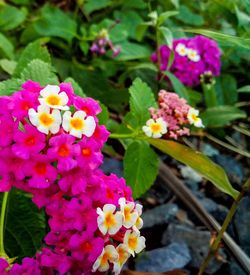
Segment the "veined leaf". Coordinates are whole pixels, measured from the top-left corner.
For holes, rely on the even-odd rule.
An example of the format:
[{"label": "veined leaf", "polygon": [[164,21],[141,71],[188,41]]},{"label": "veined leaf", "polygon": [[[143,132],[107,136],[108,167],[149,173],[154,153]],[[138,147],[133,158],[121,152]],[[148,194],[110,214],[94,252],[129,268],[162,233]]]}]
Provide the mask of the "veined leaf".
[{"label": "veined leaf", "polygon": [[104,104],[100,103],[99,103],[101,107],[102,110],[100,114],[97,115],[99,122],[100,125],[106,125],[107,122],[109,118],[109,113],[108,109]]},{"label": "veined leaf", "polygon": [[245,48],[250,49],[250,39],[248,39],[240,37],[224,34],[209,30],[201,29],[195,29],[191,28],[193,29],[183,29],[184,32],[198,33],[216,40],[224,44],[228,44],[232,46],[233,45]]},{"label": "veined leaf", "polygon": [[212,182],[217,188],[231,196],[235,199],[238,195],[238,191],[234,189],[230,183],[226,174],[222,167],[216,164],[206,156],[201,153],[190,148],[177,142],[169,140],[155,139],[148,139],[149,143],[158,149],[174,158],[179,161],[189,166],[195,170],[199,173],[205,178]]},{"label": "veined leaf", "polygon": [[206,111],[201,114],[201,118],[202,118],[204,124],[209,127],[218,127],[223,126],[228,124],[232,121],[240,118],[244,118],[246,117],[246,113],[238,108],[233,106],[219,106],[215,107],[209,108]]},{"label": "veined leaf", "polygon": [[158,168],[159,162],[156,154],[145,141],[135,141],[130,143],[126,151],[124,159],[124,175],[128,184],[132,187],[134,197],[137,198],[147,191],[153,183],[156,178],[158,172]]},{"label": "veined leaf", "polygon": [[6,95],[10,95],[14,92],[20,90],[20,88],[24,81],[21,79],[11,78],[13,79],[10,79],[3,81],[0,82],[0,96]]},{"label": "veined leaf", "polygon": [[[6,212],[6,223],[5,228],[4,241],[6,252],[10,257],[30,257],[35,255],[36,251],[40,249],[42,245],[42,240],[45,235],[46,223],[45,216],[43,211],[38,209],[31,201],[31,197],[29,194],[21,192],[20,190],[12,189],[9,195],[7,211]],[[0,204],[1,202],[3,192],[0,196]]]},{"label": "veined leaf", "polygon": [[137,78],[133,81],[133,85],[129,88],[130,98],[130,102],[129,100],[130,105],[130,109],[133,115],[136,119],[138,122],[138,126],[143,126],[150,117],[150,114],[148,109],[151,107],[157,107],[156,102],[153,94],[150,88],[146,83],[141,81],[141,79]]},{"label": "veined leaf", "polygon": [[25,49],[23,51],[19,59],[18,63],[14,72],[14,76],[19,76],[25,67],[34,59],[38,59],[49,64],[51,64],[50,54],[49,53],[46,47],[43,46],[43,40],[41,39],[27,45]]},{"label": "veined leaf", "polygon": [[64,82],[68,83],[72,83],[71,84],[74,90],[75,94],[79,95],[81,97],[87,97],[80,85],[71,77],[69,77],[65,79]]},{"label": "veined leaf", "polygon": [[0,34],[0,56],[2,56],[6,57],[10,59],[13,59],[14,55],[14,47],[13,45],[8,38],[1,33]]},{"label": "veined leaf", "polygon": [[36,82],[39,82],[42,86],[46,86],[48,83],[51,84],[58,84],[58,80],[55,74],[52,69],[51,65],[42,61],[38,59],[33,59],[28,65],[22,72],[21,74],[21,78],[25,80],[32,80]]},{"label": "veined leaf", "polygon": [[6,72],[11,75],[12,75],[16,67],[17,63],[15,61],[6,59],[1,59],[0,62],[0,67]]}]

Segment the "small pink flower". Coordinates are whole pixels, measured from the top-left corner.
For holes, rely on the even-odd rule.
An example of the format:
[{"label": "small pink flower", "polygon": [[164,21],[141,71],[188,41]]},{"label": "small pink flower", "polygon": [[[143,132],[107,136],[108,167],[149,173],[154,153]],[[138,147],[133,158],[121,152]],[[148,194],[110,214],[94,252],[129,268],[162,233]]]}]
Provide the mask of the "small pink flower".
[{"label": "small pink flower", "polygon": [[72,169],[77,166],[77,161],[73,158],[76,156],[80,154],[80,146],[77,144],[73,144],[75,141],[75,137],[72,136],[67,134],[63,134],[51,138],[49,143],[51,147],[49,149],[47,153],[47,156],[58,161],[57,167],[60,172],[63,171],[68,171]]},{"label": "small pink flower", "polygon": [[45,135],[41,133],[34,127],[28,124],[27,123],[24,127],[25,132],[19,131],[17,131],[14,135],[14,140],[16,143],[12,146],[12,150],[15,155],[23,159],[27,159],[33,154],[39,153],[45,146]]},{"label": "small pink flower", "polygon": [[81,110],[85,112],[87,116],[95,116],[101,112],[101,109],[98,103],[94,99],[90,98],[82,98],[78,96],[77,95],[74,99],[74,104],[77,110]]}]

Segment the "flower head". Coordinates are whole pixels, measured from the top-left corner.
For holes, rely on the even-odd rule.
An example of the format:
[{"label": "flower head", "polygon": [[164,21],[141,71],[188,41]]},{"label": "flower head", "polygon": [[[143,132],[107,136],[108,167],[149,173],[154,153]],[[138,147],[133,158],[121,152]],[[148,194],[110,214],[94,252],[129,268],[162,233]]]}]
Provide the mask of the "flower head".
[{"label": "flower head", "polygon": [[113,235],[117,233],[118,231],[122,226],[122,216],[121,212],[117,211],[119,212],[114,213],[116,210],[116,206],[112,204],[106,204],[105,206],[104,204],[103,211],[101,208],[97,208],[98,220],[97,218],[98,227],[102,234],[104,235],[108,233],[108,234]]},{"label": "flower head", "polygon": [[55,109],[50,112],[50,107],[46,105],[39,105],[36,112],[33,108],[29,109],[28,113],[30,121],[34,126],[36,126],[39,131],[47,135],[50,131],[52,134],[56,134],[59,131],[61,122],[61,115],[60,111]]},{"label": "flower head", "polygon": [[167,124],[161,117],[154,120],[155,119],[150,119],[146,122],[146,126],[143,126],[142,129],[144,132],[148,137],[159,138],[163,135],[167,133]]},{"label": "flower head", "polygon": [[117,261],[114,262],[114,266],[113,271],[114,269],[115,275],[121,274],[120,273],[122,268],[124,264],[128,259],[130,256],[130,252],[129,254],[128,249],[126,245],[122,243],[123,244],[119,244],[116,248],[116,250],[119,256]]},{"label": "flower head", "polygon": [[135,256],[135,253],[140,253],[145,247],[145,238],[142,236],[137,232],[129,230],[127,230],[124,237],[124,243],[127,247],[128,252],[134,256]]},{"label": "flower head", "polygon": [[126,199],[124,198],[120,198],[119,200],[120,210],[123,216],[123,226],[126,228],[130,228],[135,225],[136,221],[138,217],[138,214],[136,210],[135,212],[135,203],[133,202],[127,202],[126,204]]},{"label": "flower head", "polygon": [[63,116],[63,123],[62,125],[64,130],[74,136],[78,138],[81,138],[83,134],[84,135],[88,137],[90,137],[93,135],[96,125],[94,118],[91,116],[86,117],[86,113],[83,111],[77,111],[72,115],[70,111],[66,111]]},{"label": "flower head", "polygon": [[64,110],[68,110],[69,108],[67,105],[69,99],[68,98],[67,94],[64,92],[60,92],[60,87],[56,85],[47,85],[45,88],[40,91],[40,95],[43,97],[38,99],[41,104],[49,106],[50,108]]},{"label": "flower head", "polygon": [[202,122],[201,118],[198,117],[199,114],[199,110],[193,109],[195,108],[190,108],[188,112],[187,117],[189,121],[189,123],[194,125],[196,127],[204,127],[203,123]]}]

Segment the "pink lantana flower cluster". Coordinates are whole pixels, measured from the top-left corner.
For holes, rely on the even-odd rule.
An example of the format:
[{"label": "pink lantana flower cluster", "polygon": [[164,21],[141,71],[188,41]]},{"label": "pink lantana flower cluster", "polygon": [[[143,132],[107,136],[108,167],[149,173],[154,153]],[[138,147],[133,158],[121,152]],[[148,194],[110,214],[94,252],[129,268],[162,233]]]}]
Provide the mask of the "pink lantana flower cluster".
[{"label": "pink lantana flower cluster", "polygon": [[177,94],[163,90],[160,90],[158,98],[158,108],[153,108],[153,107],[149,109],[152,118],[147,121],[145,127],[144,125],[142,129],[148,137],[159,138],[163,137],[167,139],[169,138],[176,139],[179,137],[190,134],[190,129],[186,127],[189,125],[193,125],[196,127],[204,127],[202,120],[198,117],[199,111],[195,109],[188,105],[185,99],[179,97]]},{"label": "pink lantana flower cluster", "polygon": [[[192,87],[200,84],[200,78],[204,75],[209,74],[207,75],[218,76],[220,73],[220,60],[221,52],[217,44],[214,40],[208,38],[200,35],[190,38],[175,39],[173,42],[174,58],[173,63],[169,69],[184,85]],[[163,71],[167,70],[169,60],[171,51],[167,45],[162,45],[159,50],[160,52],[160,70]],[[158,62],[157,53],[152,53],[151,59],[154,63]]]},{"label": "pink lantana flower cluster", "polygon": [[130,187],[127,187],[125,181],[113,174],[107,176],[99,168],[103,160],[101,149],[107,139],[109,134],[105,127],[98,124],[97,114],[101,112],[99,104],[91,98],[82,98],[74,94],[71,84],[64,83],[42,87],[37,83],[28,81],[22,85],[22,89],[11,96],[0,96],[0,192],[5,192],[14,187],[32,194],[32,200],[39,208],[43,207],[48,218],[49,231],[44,240],[44,244],[33,258],[24,258],[21,264],[9,265],[7,261],[0,258],[0,273],[14,275],[32,274],[37,275],[64,274],[68,272],[72,275],[101,273],[112,269],[117,275],[129,256],[141,251],[145,245],[145,239],[140,236],[142,206],[133,201]]}]

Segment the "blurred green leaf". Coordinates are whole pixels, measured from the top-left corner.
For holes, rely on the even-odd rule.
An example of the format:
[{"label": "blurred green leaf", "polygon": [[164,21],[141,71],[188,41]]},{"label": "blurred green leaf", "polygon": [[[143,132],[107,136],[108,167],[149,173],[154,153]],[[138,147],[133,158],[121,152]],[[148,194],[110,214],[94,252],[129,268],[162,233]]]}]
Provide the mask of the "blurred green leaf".
[{"label": "blurred green leaf", "polygon": [[235,11],[238,21],[238,25],[241,26],[245,26],[249,27],[250,21],[250,17],[247,13],[243,12],[238,9],[237,5],[235,5]]},{"label": "blurred green leaf", "polygon": [[0,67],[6,72],[11,75],[13,74],[17,64],[16,62],[11,60],[5,59],[1,59],[0,62]]},{"label": "blurred green leaf", "polygon": [[102,125],[106,125],[107,122],[109,118],[109,113],[108,109],[104,104],[100,103],[99,103],[101,107],[102,110],[100,114],[97,115],[97,116],[99,120],[99,124]]},{"label": "blurred green leaf", "polygon": [[185,99],[189,102],[189,97],[188,92],[184,85],[180,82],[178,78],[175,77],[175,75],[168,71],[165,71],[164,74],[168,77],[171,82],[173,86],[174,91],[181,97]]},{"label": "blurred green leaf", "polygon": [[150,147],[145,141],[135,141],[130,143],[126,151],[124,158],[124,174],[127,184],[131,186],[133,190],[133,194],[134,198],[138,198],[148,190],[153,183],[157,176],[159,163],[157,155]]},{"label": "blurred green leaf", "polygon": [[134,80],[132,85],[129,89],[130,97],[129,104],[130,102],[130,110],[131,112],[138,122],[138,126],[143,126],[150,117],[149,108],[152,107],[157,107],[157,105],[153,94],[150,88],[146,83],[141,81],[142,80],[138,78]]},{"label": "blurred green leaf", "polygon": [[177,11],[168,11],[161,13],[158,18],[158,24],[159,26],[163,24],[168,18],[176,15],[180,12]]},{"label": "blurred green leaf", "polygon": [[186,23],[187,24],[196,26],[200,26],[204,24],[204,20],[202,16],[195,13],[186,6],[185,5],[181,5],[179,8],[179,14],[175,17],[182,22]]},{"label": "blurred green leaf", "polygon": [[37,59],[33,59],[22,72],[21,74],[21,78],[26,81],[27,80],[31,80],[37,82],[38,82],[43,86],[45,86],[49,84],[58,84],[58,80],[50,64],[44,62],[44,61]]},{"label": "blurred green leaf", "polygon": [[172,49],[173,37],[172,33],[169,28],[161,26],[159,29],[160,33],[161,33],[164,40],[164,43],[162,44],[167,44],[170,49]]},{"label": "blurred green leaf", "polygon": [[93,0],[86,0],[83,6],[83,8],[87,14],[89,14],[93,12],[107,7],[111,5],[112,3],[112,1],[110,0],[97,0],[99,1]]},{"label": "blurred green leaf", "polygon": [[17,8],[13,6],[5,4],[6,5],[0,5],[0,30],[5,31],[11,30],[17,27],[21,24],[23,23],[26,18],[27,14],[27,9],[23,7],[21,8]]},{"label": "blurred green leaf", "polygon": [[155,139],[148,139],[149,143],[158,149],[174,158],[179,161],[189,166],[195,170],[205,178],[212,182],[217,188],[231,196],[235,199],[238,195],[238,191],[234,189],[231,185],[225,172],[222,167],[216,164],[206,156],[201,153],[190,148],[177,142],[169,140]]},{"label": "blurred green leaf", "polygon": [[21,73],[24,68],[34,59],[38,59],[49,64],[51,63],[50,55],[46,47],[44,46],[43,45],[43,40],[41,39],[42,40],[38,40],[27,45],[25,49],[23,51],[19,59],[18,63],[14,72],[14,76],[20,76]]},{"label": "blurred green leaf", "polygon": [[10,59],[13,59],[14,57],[14,47],[13,45],[7,37],[1,33],[0,34],[0,56],[6,57]]},{"label": "blurred green leaf", "polygon": [[231,75],[227,74],[222,76],[222,80],[221,82],[223,94],[224,101],[224,105],[232,105],[236,103],[238,99],[237,86],[237,82],[235,78]]},{"label": "blurred green leaf", "polygon": [[205,126],[210,127],[219,127],[227,125],[231,122],[237,119],[244,118],[246,118],[246,113],[238,108],[233,106],[218,106],[216,107],[208,108],[206,111],[201,114],[201,117],[203,122]]},{"label": "blurred green leaf", "polygon": [[115,60],[121,61],[125,61],[137,59],[149,58],[152,52],[148,47],[137,43],[126,41],[118,44],[121,48],[121,51],[118,56],[116,56]]},{"label": "blurred green leaf", "polygon": [[71,84],[74,90],[75,94],[81,97],[86,97],[86,95],[80,85],[71,77],[67,77],[64,81],[64,82],[69,83]]},{"label": "blurred green leaf", "polygon": [[73,38],[77,35],[77,25],[75,20],[73,20],[71,16],[65,12],[54,6],[51,6],[47,4],[40,10],[41,14],[39,19],[34,22],[26,28],[22,35],[22,41],[27,42],[24,40],[30,40],[41,37],[45,37],[49,36],[61,38],[68,42],[71,42]]},{"label": "blurred green leaf", "polygon": [[250,39],[248,38],[239,37],[230,35],[224,34],[209,30],[203,29],[183,29],[184,32],[188,32],[201,34],[205,36],[209,37],[222,43],[222,44],[226,44],[232,46],[233,45],[245,48],[250,49]]},{"label": "blurred green leaf", "polygon": [[250,85],[245,85],[247,86],[244,86],[238,89],[237,91],[240,93],[250,93]]},{"label": "blurred green leaf", "polygon": [[[38,209],[35,205],[31,200],[31,196],[13,188],[9,195],[9,199],[6,214],[6,221],[5,230],[4,241],[6,252],[10,257],[30,257],[34,256],[36,252],[40,249],[42,245],[42,241],[45,235],[46,223],[45,216],[43,211]],[[2,193],[0,196],[0,201],[2,201]]]},{"label": "blurred green leaf", "polygon": [[6,95],[10,95],[14,92],[20,90],[20,88],[24,81],[21,79],[17,79],[13,78],[8,80],[2,81],[0,83],[0,94],[1,96]]}]

